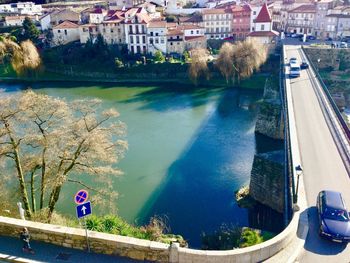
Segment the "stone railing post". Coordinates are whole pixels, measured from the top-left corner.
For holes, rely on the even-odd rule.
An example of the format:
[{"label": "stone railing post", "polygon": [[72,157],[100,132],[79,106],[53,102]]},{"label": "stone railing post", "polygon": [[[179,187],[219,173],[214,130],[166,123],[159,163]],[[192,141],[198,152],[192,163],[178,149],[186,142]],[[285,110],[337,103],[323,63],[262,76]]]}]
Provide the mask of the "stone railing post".
[{"label": "stone railing post", "polygon": [[178,252],[180,245],[180,244],[176,242],[175,242],[171,244],[169,248],[169,263],[178,263],[179,261],[179,250]]}]

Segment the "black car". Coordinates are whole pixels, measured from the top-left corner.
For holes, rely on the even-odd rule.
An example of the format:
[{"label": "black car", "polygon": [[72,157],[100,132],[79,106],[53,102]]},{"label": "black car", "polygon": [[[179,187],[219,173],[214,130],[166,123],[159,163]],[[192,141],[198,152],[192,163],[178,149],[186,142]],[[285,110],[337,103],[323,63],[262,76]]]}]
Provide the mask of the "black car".
[{"label": "black car", "polygon": [[345,203],[340,193],[335,191],[330,191],[326,190],[320,192],[317,198],[317,205],[319,221],[319,232],[320,236],[324,237],[331,240],[335,242],[350,242],[350,220],[348,211],[346,210]]},{"label": "black car", "polygon": [[307,62],[303,61],[300,65],[300,68],[303,69],[308,69],[309,68],[309,64]]},{"label": "black car", "polygon": [[308,38],[306,39],[312,40],[316,40],[316,37],[311,35],[310,35],[306,37]]}]

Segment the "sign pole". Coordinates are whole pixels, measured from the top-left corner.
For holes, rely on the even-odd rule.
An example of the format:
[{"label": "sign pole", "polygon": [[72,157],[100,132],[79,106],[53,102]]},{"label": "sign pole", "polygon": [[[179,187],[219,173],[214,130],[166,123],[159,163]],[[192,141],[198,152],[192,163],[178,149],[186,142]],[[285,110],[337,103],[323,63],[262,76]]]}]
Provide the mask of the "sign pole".
[{"label": "sign pole", "polygon": [[88,237],[88,233],[87,228],[86,219],[84,216],[84,223],[85,229],[86,239],[88,251],[90,254],[90,247]]}]

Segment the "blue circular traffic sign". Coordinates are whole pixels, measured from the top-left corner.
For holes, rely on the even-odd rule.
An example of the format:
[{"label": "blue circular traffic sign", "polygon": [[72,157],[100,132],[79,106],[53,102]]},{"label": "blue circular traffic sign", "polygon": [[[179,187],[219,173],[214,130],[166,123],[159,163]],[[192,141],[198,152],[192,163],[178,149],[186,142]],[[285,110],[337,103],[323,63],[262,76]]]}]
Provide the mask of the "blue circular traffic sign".
[{"label": "blue circular traffic sign", "polygon": [[85,202],[86,202],[86,201],[88,198],[88,192],[85,190],[79,190],[75,195],[75,196],[74,200],[76,204],[81,204]]}]

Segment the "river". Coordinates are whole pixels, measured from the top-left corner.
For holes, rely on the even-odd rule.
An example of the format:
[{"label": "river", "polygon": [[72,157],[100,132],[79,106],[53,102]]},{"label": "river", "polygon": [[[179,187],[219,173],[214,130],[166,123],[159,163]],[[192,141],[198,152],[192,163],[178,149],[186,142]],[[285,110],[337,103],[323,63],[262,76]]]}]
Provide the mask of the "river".
[{"label": "river", "polygon": [[[119,198],[116,204],[119,214],[129,222],[137,224],[147,223],[152,215],[166,216],[171,232],[182,235],[188,240],[191,247],[200,247],[200,233],[211,233],[224,223],[245,226],[249,224],[248,211],[237,206],[233,192],[249,182],[254,155],[258,151],[254,131],[258,110],[258,103],[262,96],[262,90],[247,90],[216,88],[201,88],[179,87],[175,85],[131,86],[78,83],[58,83],[41,83],[29,85],[35,90],[56,97],[64,97],[68,99],[97,98],[103,99],[103,107],[115,107],[121,114],[120,119],[128,126],[127,137],[129,149],[119,166],[125,174],[113,181],[113,186],[119,193]],[[63,213],[74,216],[75,208],[73,196],[80,186],[70,185],[64,187],[57,209]],[[23,83],[1,83],[0,88],[9,91],[18,91],[29,86]],[[271,144],[263,137],[260,142],[263,148]],[[100,211],[97,206],[93,211],[101,214],[106,211]]]}]

